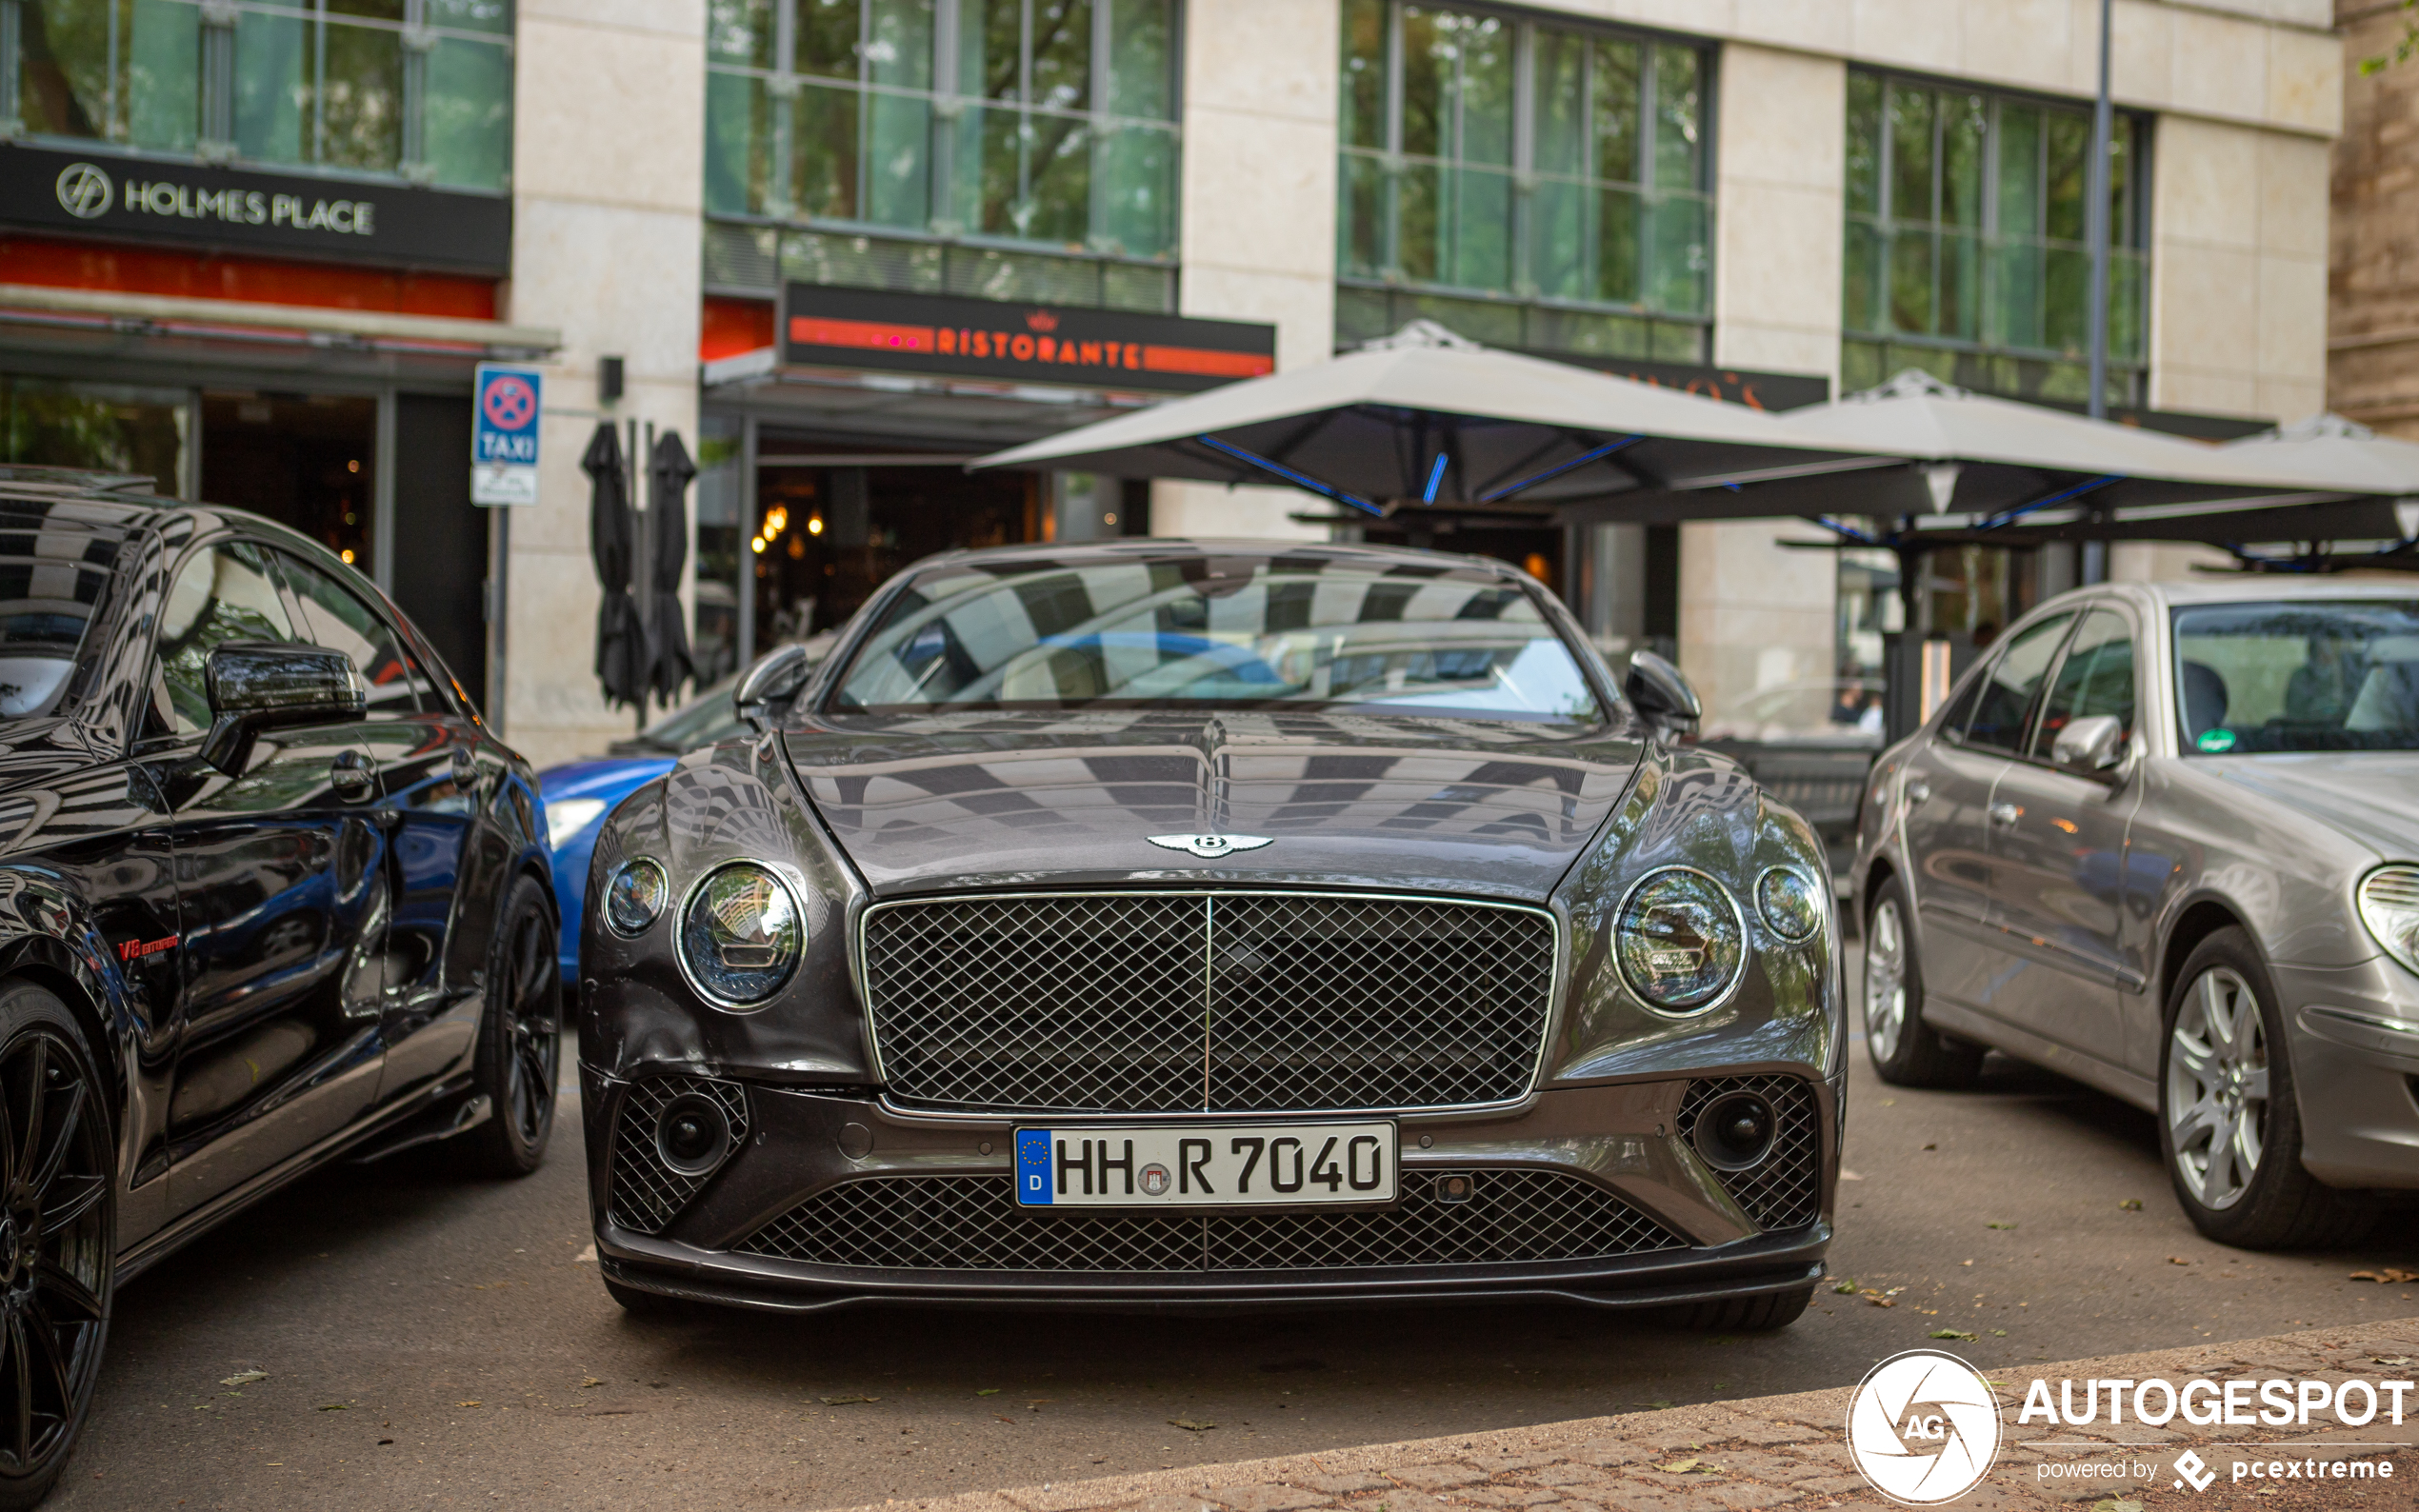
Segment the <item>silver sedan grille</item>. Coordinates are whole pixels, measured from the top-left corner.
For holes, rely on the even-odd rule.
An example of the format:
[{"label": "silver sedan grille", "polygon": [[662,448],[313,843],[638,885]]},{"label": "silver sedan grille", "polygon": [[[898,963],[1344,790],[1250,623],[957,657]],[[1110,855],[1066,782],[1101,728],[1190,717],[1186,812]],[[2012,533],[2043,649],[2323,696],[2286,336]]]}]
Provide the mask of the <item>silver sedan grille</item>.
[{"label": "silver sedan grille", "polygon": [[1484,1105],[1518,1101],[1536,1077],[1556,972],[1556,922],[1546,911],[1511,905],[1341,894],[1218,891],[995,895],[877,905],[865,915],[860,954],[880,1065],[890,1096],[903,1104],[967,1109],[1118,1113],[1349,1111]]},{"label": "silver sedan grille", "polygon": [[[1606,1189],[1576,1176],[1551,1171],[1487,1169],[1406,1175],[1402,1203],[1388,1209],[1197,1216],[1163,1213],[1032,1212],[1017,1207],[1009,1176],[879,1177],[850,1182],[819,1193],[733,1246],[738,1252],[819,1264],[877,1268],[973,1271],[1181,1273],[1454,1265],[1588,1261],[1682,1247],[1687,1241]],[[1468,1201],[1449,1204],[1433,1200],[1438,1177],[1468,1176],[1472,1184]]]}]

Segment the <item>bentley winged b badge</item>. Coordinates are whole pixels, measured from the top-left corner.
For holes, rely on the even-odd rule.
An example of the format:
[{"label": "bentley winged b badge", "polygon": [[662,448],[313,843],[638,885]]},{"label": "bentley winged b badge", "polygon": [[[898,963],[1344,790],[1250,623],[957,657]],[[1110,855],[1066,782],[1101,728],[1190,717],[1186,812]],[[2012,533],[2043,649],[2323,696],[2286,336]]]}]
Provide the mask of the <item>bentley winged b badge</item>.
[{"label": "bentley winged b badge", "polygon": [[1272,843],[1271,838],[1243,835],[1191,834],[1177,834],[1148,837],[1151,844],[1165,848],[1188,851],[1201,859],[1217,859],[1235,852],[1257,849]]}]

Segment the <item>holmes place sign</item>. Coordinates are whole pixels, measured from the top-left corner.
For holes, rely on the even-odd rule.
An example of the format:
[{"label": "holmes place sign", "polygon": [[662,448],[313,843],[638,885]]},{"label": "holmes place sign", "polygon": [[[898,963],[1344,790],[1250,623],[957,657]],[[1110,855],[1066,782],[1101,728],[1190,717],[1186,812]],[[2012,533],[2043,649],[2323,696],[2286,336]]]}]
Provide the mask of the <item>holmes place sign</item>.
[{"label": "holmes place sign", "polygon": [[335,256],[390,264],[503,272],[510,269],[510,199],[388,183],[366,183],[98,154],[81,155],[22,145],[0,146],[0,220],[18,225],[294,255]]}]

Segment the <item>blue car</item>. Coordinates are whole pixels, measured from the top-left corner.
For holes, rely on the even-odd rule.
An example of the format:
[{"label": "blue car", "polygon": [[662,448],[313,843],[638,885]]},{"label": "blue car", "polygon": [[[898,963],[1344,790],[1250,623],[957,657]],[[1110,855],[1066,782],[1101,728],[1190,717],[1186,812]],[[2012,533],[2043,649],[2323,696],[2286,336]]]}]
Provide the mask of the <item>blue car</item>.
[{"label": "blue car", "polygon": [[[565,763],[538,774],[553,864],[553,885],[564,921],[578,921],[592,850],[603,820],[625,797],[671,769],[680,754],[743,732],[730,696],[735,678],[727,678],[699,692],[694,698],[636,736],[614,744],[606,757]],[[558,948],[562,976],[568,985],[577,981],[579,940],[575,924],[562,930]]]}]

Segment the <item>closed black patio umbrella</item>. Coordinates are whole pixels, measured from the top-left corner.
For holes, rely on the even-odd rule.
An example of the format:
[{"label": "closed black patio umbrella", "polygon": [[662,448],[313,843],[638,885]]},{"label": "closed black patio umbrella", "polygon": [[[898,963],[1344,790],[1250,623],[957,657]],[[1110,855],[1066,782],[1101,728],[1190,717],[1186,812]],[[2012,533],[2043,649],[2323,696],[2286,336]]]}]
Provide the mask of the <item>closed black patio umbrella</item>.
[{"label": "closed black patio umbrella", "polygon": [[601,422],[583,456],[582,467],[591,480],[591,554],[601,588],[594,669],[608,703],[638,706],[646,693],[650,658],[646,630],[630,593],[635,527],[616,427]]},{"label": "closed black patio umbrella", "polygon": [[644,681],[667,704],[695,673],[684,624],[678,590],[688,550],[685,493],[697,470],[677,432],[668,430],[654,446],[650,463],[649,559],[650,590],[647,613],[652,651]]}]

